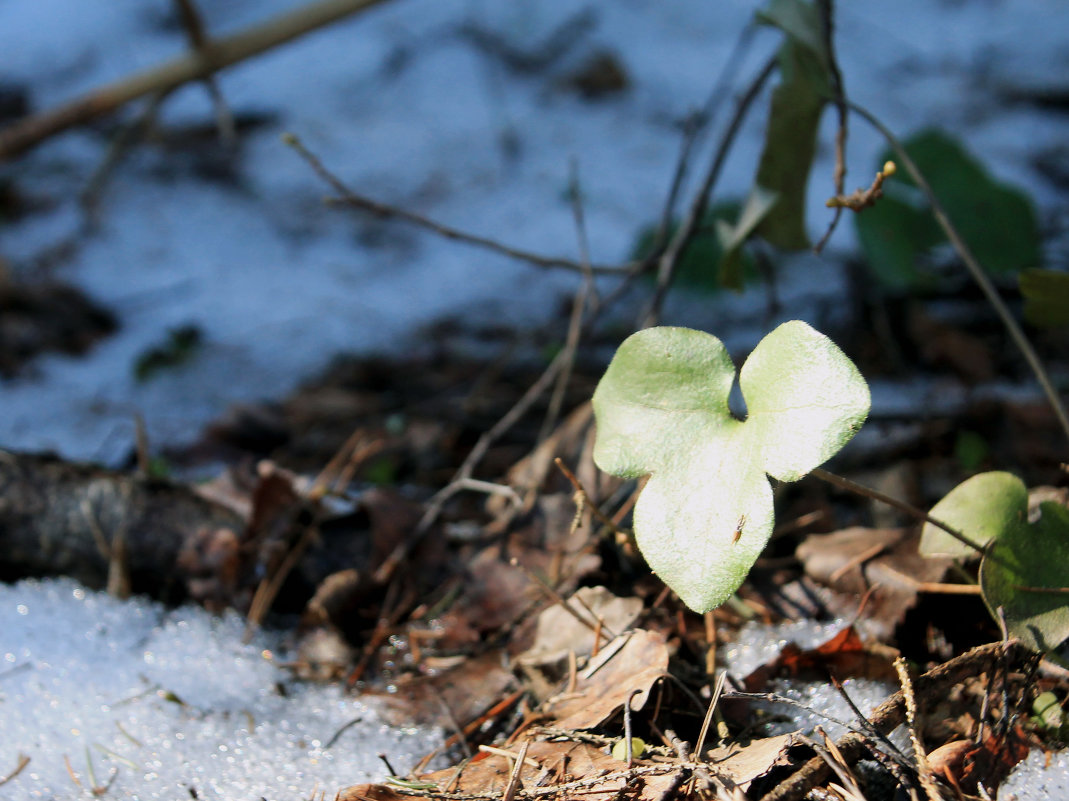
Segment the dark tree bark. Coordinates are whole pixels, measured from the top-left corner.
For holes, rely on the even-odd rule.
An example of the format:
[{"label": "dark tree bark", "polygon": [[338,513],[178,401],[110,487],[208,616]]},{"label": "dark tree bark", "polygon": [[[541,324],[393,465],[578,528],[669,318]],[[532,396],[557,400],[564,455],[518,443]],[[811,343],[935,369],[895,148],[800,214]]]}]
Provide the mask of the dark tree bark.
[{"label": "dark tree bark", "polygon": [[70,576],[92,588],[103,588],[120,568],[126,574],[130,590],[168,600],[180,600],[186,593],[174,564],[182,547],[199,532],[227,528],[240,535],[246,524],[236,512],[197,496],[189,487],[111,471],[99,467],[65,462],[53,457],[0,452],[0,579],[59,574]]}]

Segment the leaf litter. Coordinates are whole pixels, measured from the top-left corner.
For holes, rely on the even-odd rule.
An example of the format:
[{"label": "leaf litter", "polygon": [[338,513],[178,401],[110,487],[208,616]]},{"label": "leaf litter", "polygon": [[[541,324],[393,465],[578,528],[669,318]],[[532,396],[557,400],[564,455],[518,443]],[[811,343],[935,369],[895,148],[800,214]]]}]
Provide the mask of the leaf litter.
[{"label": "leaf litter", "polygon": [[[602,798],[623,790],[643,799],[679,797],[713,786],[762,798],[800,768],[806,749],[798,734],[761,734],[759,700],[739,698],[737,690],[774,696],[793,686],[830,687],[832,678],[854,692],[862,680],[894,692],[888,647],[916,604],[948,575],[949,559],[920,557],[916,530],[855,528],[788,536],[799,544],[787,570],[857,621],[809,648],[786,643],[754,671],[732,676],[701,759],[689,753],[708,708],[709,654],[724,650],[745,618],[778,619],[747,582],[741,601],[698,618],[663,593],[628,547],[627,516],[614,529],[602,523],[551,462],[562,454],[581,472],[590,461],[589,408],[576,390],[571,414],[539,443],[528,433],[504,440],[480,481],[503,474],[516,495],[455,496],[428,534],[412,542],[430,485],[463,459],[463,448],[450,446],[469,438],[461,377],[424,375],[405,390],[415,396],[410,410],[401,391],[393,404],[368,410],[358,391],[348,390],[344,403],[329,385],[323,397],[339,412],[332,436],[324,437],[316,461],[327,465],[341,443],[396,436],[387,449],[404,481],[396,490],[360,482],[359,446],[346,482],[326,492],[333,475],[302,476],[285,468],[287,449],[278,445],[252,470],[237,462],[223,476],[195,491],[211,513],[186,525],[171,587],[210,606],[252,612],[259,598],[263,619],[297,615],[298,661],[291,667],[298,676],[341,682],[386,702],[386,715],[398,725],[429,722],[444,727],[453,748],[472,753],[473,761],[418,777],[418,782],[348,788],[341,798],[450,797],[447,792],[500,798],[510,786],[525,797],[580,792]],[[984,763],[982,753],[1021,753],[1001,745],[1010,734],[995,698],[1025,696],[1018,675],[1025,662],[1009,660],[1001,667],[982,664],[951,695],[925,699],[936,719],[960,723],[929,734],[933,742],[976,735],[981,719],[990,727],[974,758],[934,762],[964,789],[1004,768]],[[608,753],[624,734],[625,721],[650,747],[628,767]],[[432,420],[437,436],[407,435],[386,419],[398,413],[414,424]],[[513,401],[524,381],[516,376],[492,384],[500,408]],[[627,509],[619,480],[582,484]],[[311,433],[294,435],[294,465],[311,461]],[[525,743],[531,765],[513,779],[516,756]],[[187,467],[210,454],[210,438],[189,453]],[[794,693],[789,704],[822,707],[818,696]],[[381,573],[403,543],[402,567]],[[840,710],[832,716],[863,732],[865,726]],[[830,507],[837,516],[855,515],[835,499]],[[440,397],[428,402],[427,385],[443,387]]]},{"label": "leaf litter", "polygon": [[[215,503],[178,532],[182,546],[171,586],[213,608],[236,607],[258,624],[270,615],[298,617],[299,674],[335,680],[390,699],[399,721],[432,721],[455,731],[451,741],[472,753],[471,760],[435,773],[342,791],[340,798],[451,797],[446,793],[496,797],[576,794],[598,798],[655,798],[741,792],[772,793],[787,785],[769,775],[798,768],[805,735],[751,736],[752,717],[731,717],[732,698],[716,709],[709,702],[718,647],[730,641],[746,617],[768,624],[781,616],[746,585],[738,603],[698,619],[644,572],[628,528],[631,487],[593,473],[588,390],[575,391],[563,407],[576,411],[544,438],[531,423],[490,447],[479,473],[464,491],[450,500],[438,521],[422,526],[429,493],[447,482],[472,444],[534,379],[520,371],[504,377],[496,365],[451,362],[445,369],[367,361],[338,369],[328,383],[307,388],[283,404],[247,407],[214,428],[194,450],[170,455],[177,469],[195,468],[212,458],[235,463],[226,480],[182,495],[176,505],[209,495]],[[786,644],[764,666],[733,679],[751,692],[768,692],[775,676],[836,682],[889,677],[889,654],[859,632],[888,643],[948,570],[948,562],[919,556],[915,532],[854,526],[816,533],[808,527],[771,545],[778,577],[793,573],[789,586],[833,592],[841,615],[856,621],[814,648]],[[1008,647],[1000,659],[971,660],[971,676],[953,684],[958,736],[976,737],[980,745],[929,754],[929,768],[969,792],[996,774],[977,754],[1019,758],[1024,732],[1007,724],[1031,668]],[[994,373],[987,345],[958,326],[930,323],[912,308],[902,315],[927,367],[949,370],[967,384],[986,382]],[[632,726],[653,746],[628,764],[613,757],[611,747]],[[703,738],[698,727],[707,712],[717,712],[709,742],[726,741],[694,757],[686,749]],[[551,465],[560,455],[590,494],[571,491]],[[111,473],[92,478],[135,493],[149,486]],[[858,510],[825,500],[839,522],[860,516]],[[745,515],[728,514],[736,542],[745,532]],[[1032,412],[1010,401],[994,414],[1026,416]],[[884,747],[857,720],[871,755]],[[614,521],[595,516],[591,498],[606,505]],[[854,764],[828,743],[835,768]],[[939,432],[926,431],[913,442],[941,442]],[[946,692],[924,699],[932,706],[949,702]],[[105,554],[94,558],[106,570],[117,562]],[[1039,681],[1065,692],[1048,674]],[[1036,463],[1051,466],[1050,449]],[[921,660],[938,650],[916,651]]]}]

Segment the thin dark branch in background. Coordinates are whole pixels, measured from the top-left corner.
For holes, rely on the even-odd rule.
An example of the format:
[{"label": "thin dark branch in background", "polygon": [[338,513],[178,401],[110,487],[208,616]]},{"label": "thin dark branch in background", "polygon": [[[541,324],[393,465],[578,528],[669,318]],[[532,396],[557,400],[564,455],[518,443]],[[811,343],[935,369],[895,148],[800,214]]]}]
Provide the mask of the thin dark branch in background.
[{"label": "thin dark branch in background", "polygon": [[584,313],[589,304],[596,308],[597,301],[594,277],[589,268],[590,260],[588,243],[577,164],[573,160],[571,167],[570,192],[580,255],[580,262],[585,268],[581,285],[573,301],[566,339],[563,349],[567,352],[566,361],[557,378],[549,403],[546,415],[537,441],[541,442],[552,432],[560,413],[567,388],[573,369],[581,336]]},{"label": "thin dark branch in background", "polygon": [[543,268],[561,268],[583,273],[588,271],[599,274],[622,275],[635,264],[630,263],[619,266],[585,265],[571,259],[548,257],[514,248],[488,238],[468,233],[439,223],[424,216],[356,194],[327,169],[320,159],[308,150],[296,135],[288,134],[283,138],[338,195],[330,201],[365,211],[384,218],[395,218],[429,230],[445,238],[490,250],[499,254]]},{"label": "thin dark branch in background", "polygon": [[[845,149],[848,132],[848,109],[846,101],[844,81],[838,65],[834,43],[834,0],[818,0],[817,6],[821,21],[823,38],[828,59],[827,65],[832,85],[833,98],[838,112],[838,127],[835,146],[836,163],[833,176],[836,196],[842,196],[844,192],[846,169]],[[814,248],[815,253],[821,252],[834,231],[842,215],[842,207],[835,207],[834,215],[824,235]]]},{"label": "thin dark branch in background", "polygon": [[[211,40],[207,37],[201,15],[192,0],[174,0],[180,17],[192,47],[203,56],[207,56]],[[214,74],[209,74],[202,79],[215,107],[217,124],[223,144],[233,145],[237,139],[235,122]]]},{"label": "thin dark branch in background", "polygon": [[924,176],[897,137],[870,112],[857,104],[847,101],[848,108],[859,115],[882,134],[895,152],[898,159],[927,199],[936,220],[975,281],[998,315],[1039,382],[1065,434],[1069,439],[1069,419],[1065,407],[1046,370],[1026,336],[983,269],[948,217],[942,205]]},{"label": "thin dark branch in background", "polygon": [[522,73],[536,73],[547,69],[565,57],[589,34],[597,28],[598,20],[596,12],[590,8],[585,8],[568,17],[541,41],[532,46],[521,49],[507,41],[501,34],[469,21],[460,26],[459,34],[487,55],[493,57],[512,70]]},{"label": "thin dark branch in background", "polygon": [[91,228],[97,221],[96,213],[100,198],[116,168],[134,145],[144,138],[148,130],[152,126],[163,103],[170,94],[170,90],[157,92],[150,97],[136,119],[121,129],[112,139],[107,153],[91,177],[86,187],[79,197],[79,201],[87,217],[87,223]]},{"label": "thin dark branch in background", "polygon": [[380,4],[385,0],[318,0],[284,13],[232,35],[210,40],[210,46],[201,51],[193,51],[170,61],[99,88],[68,103],[22,119],[0,129],[0,161],[8,160],[35,147],[51,136],[115,111],[130,101],[160,92],[172,90],[188,82],[200,79],[358,12]]},{"label": "thin dark branch in background", "polygon": [[642,318],[640,327],[644,328],[657,324],[666,294],[671,285],[680,256],[695,235],[707,206],[710,193],[718,177],[733,142],[750,107],[777,66],[777,58],[772,56],[764,66],[743,95],[738,99],[734,114],[718,145],[713,161],[684,219],[659,260],[656,290]]},{"label": "thin dark branch in background", "polygon": [[690,115],[685,120],[680,152],[665,203],[657,234],[655,252],[659,252],[668,237],[679,193],[688,171],[692,151],[704,133],[711,126],[722,103],[736,79],[745,54],[752,42],[756,26],[752,24],[744,28],[727,59],[703,107]]},{"label": "thin dark branch in background", "polygon": [[[143,139],[154,124],[163,103],[175,88],[158,90],[149,96],[144,108],[134,121],[124,126],[112,140],[106,155],[93,174],[79,199],[90,227],[95,226],[97,207],[101,196],[116,168],[132,147]],[[224,145],[231,146],[236,143],[236,129],[233,117],[219,87],[214,74],[208,74],[202,80],[215,108],[217,126]],[[201,17],[192,0],[174,0],[191,46],[202,57],[207,58],[210,41],[206,35]]]}]

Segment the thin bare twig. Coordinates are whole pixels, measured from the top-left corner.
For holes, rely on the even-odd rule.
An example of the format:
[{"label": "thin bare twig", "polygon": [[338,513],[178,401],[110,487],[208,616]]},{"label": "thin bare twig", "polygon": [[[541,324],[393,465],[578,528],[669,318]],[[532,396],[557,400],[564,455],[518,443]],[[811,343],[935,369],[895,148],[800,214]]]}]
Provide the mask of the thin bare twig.
[{"label": "thin bare twig", "polygon": [[757,26],[749,23],[742,31],[726,61],[703,107],[689,116],[684,123],[684,130],[676,166],[664,205],[653,251],[658,254],[668,238],[678,196],[689,167],[692,152],[702,135],[710,126],[722,101],[727,97],[730,86],[734,83],[746,52],[752,42]]},{"label": "thin bare twig", "polygon": [[972,540],[962,533],[924,511],[910,504],[883,493],[827,471],[821,468],[816,468],[810,472],[815,477],[859,495],[871,498],[896,508],[918,519],[923,520],[943,530],[959,541],[975,550],[980,554],[984,553],[985,548]]},{"label": "thin bare twig", "polygon": [[570,181],[572,205],[576,228],[580,257],[580,263],[583,268],[583,278],[573,302],[564,348],[568,354],[567,359],[557,378],[537,441],[542,442],[549,436],[557,422],[574,366],[583,327],[583,318],[588,302],[596,306],[597,302],[596,291],[593,274],[590,269],[590,256],[577,165],[573,160],[571,167],[572,176]]},{"label": "thin bare twig", "polygon": [[379,4],[385,0],[319,0],[287,12],[233,35],[211,40],[206,47],[100,88],[80,98],[37,115],[24,118],[0,130],[0,161],[8,160],[33,148],[51,136],[111,113],[132,100],[159,92],[166,92],[191,81],[200,79],[353,14]]},{"label": "thin bare twig", "polygon": [[709,730],[718,705],[719,701],[723,694],[723,690],[727,675],[726,670],[718,676],[698,737],[695,748],[695,753],[700,759],[705,747]]},{"label": "thin bare twig", "polygon": [[1036,377],[1054,411],[1065,434],[1069,439],[1069,415],[1038,356],[991,281],[947,215],[942,205],[925,178],[898,138],[872,113],[855,103],[847,101],[848,108],[863,118],[883,135],[897,155],[898,159],[924,194],[937,222],[965,265],[968,271],[992,306]]},{"label": "thin bare twig", "polygon": [[[930,697],[946,693],[954,686],[969,677],[984,672],[993,662],[1001,657],[1017,662],[1023,659],[1027,650],[1016,641],[1000,642],[977,647],[929,671],[914,681],[914,689],[917,696]],[[828,776],[829,768],[820,756],[812,758],[803,767],[765,796],[763,801],[799,801],[814,787],[820,784]],[[870,716],[871,726],[885,734],[889,733],[905,720],[905,705],[903,694],[900,690],[878,707]],[[837,745],[847,764],[851,764],[861,757],[866,747],[866,736],[850,733],[840,738]]]},{"label": "thin bare twig", "polygon": [[686,216],[658,261],[657,285],[653,296],[642,318],[641,327],[648,327],[657,324],[667,291],[670,287],[681,255],[696,234],[708,204],[710,194],[747,112],[762,88],[777,66],[777,57],[772,57],[767,62],[737,102],[734,114],[718,145],[711,165],[691,204]]},{"label": "thin bare twig", "polygon": [[4,785],[18,776],[21,771],[25,769],[26,766],[30,764],[31,758],[22,753],[18,754],[15,768],[9,773],[6,776],[0,777],[0,786]]},{"label": "thin bare twig", "polygon": [[[233,116],[219,86],[217,78],[214,74],[206,75],[202,80],[215,108],[217,125],[222,141],[228,145],[236,143],[236,128]],[[210,50],[211,41],[207,35],[202,18],[193,0],[174,0],[175,4],[191,45],[195,50],[204,54]]]},{"label": "thin bare twig", "polygon": [[121,161],[134,145],[143,138],[154,122],[161,106],[169,95],[171,90],[155,92],[150,96],[136,119],[123,127],[112,139],[107,152],[80,195],[79,202],[87,214],[90,224],[94,224],[97,204],[110,178]]},{"label": "thin bare twig", "polygon": [[[571,599],[566,599],[553,587],[546,581],[520,562],[514,557],[510,559],[510,565],[519,569],[553,601],[575,620],[595,634],[595,647],[599,647],[603,638],[608,643],[617,636],[610,628],[604,625],[603,619],[592,610],[579,595],[573,595]],[[585,610],[590,616],[589,620],[585,618],[569,604],[572,599]]]},{"label": "thin bare twig", "polygon": [[[530,741],[524,741],[520,747],[519,753],[515,758],[515,763],[513,771],[509,779],[502,797],[502,801],[513,801],[517,791],[521,786],[520,781],[522,770],[528,760],[526,755],[530,745]],[[535,762],[535,769],[539,769],[542,767]]]},{"label": "thin bare twig", "polygon": [[[838,126],[835,143],[835,152],[836,160],[833,178],[836,196],[842,196],[844,192],[846,169],[845,149],[848,132],[848,110],[846,102],[844,81],[838,65],[834,43],[834,0],[818,0],[817,7],[820,18],[824,45],[828,60],[827,66],[830,79],[833,98],[838,114]],[[837,226],[842,213],[842,206],[834,206],[835,210],[833,217],[825,233],[813,249],[816,254],[821,252]]]},{"label": "thin bare twig", "polygon": [[306,147],[296,135],[290,133],[283,136],[283,141],[297,152],[320,178],[324,180],[339,196],[329,201],[359,209],[383,218],[395,218],[428,230],[444,238],[483,248],[536,267],[566,269],[582,273],[593,273],[623,276],[637,264],[632,263],[616,266],[584,264],[571,259],[544,256],[540,254],[511,247],[489,238],[473,234],[450,227],[419,214],[365,197],[354,192],[326,167],[321,160]]},{"label": "thin bare twig", "polygon": [[584,503],[589,507],[596,518],[604,525],[615,533],[622,533],[619,525],[612,519],[608,517],[590,497],[574,472],[564,464],[560,457],[556,457],[553,462],[572,485],[575,491],[582,499]]}]

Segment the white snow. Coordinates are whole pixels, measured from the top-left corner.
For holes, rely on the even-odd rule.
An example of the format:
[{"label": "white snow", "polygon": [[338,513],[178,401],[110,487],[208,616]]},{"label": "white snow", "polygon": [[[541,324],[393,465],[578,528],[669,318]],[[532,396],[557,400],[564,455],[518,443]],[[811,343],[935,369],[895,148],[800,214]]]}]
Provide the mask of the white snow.
[{"label": "white snow", "polygon": [[[506,243],[544,253],[577,257],[577,236],[565,193],[572,159],[578,165],[593,259],[607,264],[625,260],[639,229],[657,218],[679,148],[678,121],[703,104],[758,2],[738,0],[601,0],[580,5],[564,0],[443,3],[432,0],[395,0],[220,73],[219,82],[233,112],[270,112],[275,120],[245,136],[237,186],[220,186],[174,165],[185,158],[143,144],[122,162],[102,198],[99,230],[85,238],[76,198],[104,156],[110,136],[84,130],[62,134],[5,170],[24,192],[52,203],[52,210],[0,228],[0,253],[19,273],[32,274],[55,248],[74,241],[73,256],[47,268],[119,313],[124,329],[83,358],[45,357],[24,377],[0,383],[0,446],[18,449],[54,449],[70,457],[117,462],[132,446],[134,413],[144,415],[154,445],[187,441],[234,401],[280,397],[340,352],[422,348],[421,327],[441,317],[524,326],[546,321],[579,283],[574,274],[538,270],[395,223],[384,223],[320,205],[329,191],[279,138],[292,130],[355,190]],[[838,5],[838,46],[848,91],[902,134],[936,123],[965,140],[998,175],[1023,182],[1046,206],[1057,200],[1053,189],[1026,164],[1029,153],[1065,140],[1061,117],[1023,109],[1003,114],[991,92],[997,84],[1038,85],[1067,64],[1062,41],[1069,13],[1058,0],[952,3],[911,0],[895,4],[856,0]],[[102,5],[50,0],[33,3],[0,3],[1,79],[31,87],[36,107],[44,109],[183,52],[182,29],[163,25],[171,3],[122,0]],[[764,295],[760,292],[674,304],[670,317],[712,330],[735,348],[751,346],[761,335]],[[565,56],[544,73],[516,73],[463,37],[462,25],[479,25],[517,49],[532,51],[584,8],[595,21]],[[835,313],[838,267],[805,257],[783,270],[785,315],[809,318]],[[131,370],[139,353],[185,322],[201,326],[208,344],[192,363],[138,385]],[[589,103],[559,86],[561,77],[602,47],[616,52],[631,78],[629,92]],[[746,192],[762,142],[764,99],[744,126],[717,190],[717,198]],[[212,33],[227,34],[298,5],[294,0],[199,3]],[[214,112],[202,85],[176,91],[162,109],[165,123],[210,125]],[[882,142],[856,118],[851,124],[849,187],[868,185]],[[821,163],[810,181],[812,234],[819,236],[828,219],[821,202],[830,192],[830,145],[835,115],[828,114]],[[741,86],[779,43],[776,33],[762,29],[737,70]],[[724,96],[714,127],[691,167],[692,180],[707,167],[709,146],[726,121],[733,98]],[[852,227],[844,223],[832,244],[833,251],[852,247]]]},{"label": "white snow", "polygon": [[[15,770],[20,754],[30,758],[25,768],[0,790],[0,797],[11,800],[89,798],[88,788],[112,782],[104,798],[162,799],[195,798],[228,801],[239,798],[310,799],[316,790],[331,798],[340,787],[383,778],[386,771],[377,754],[385,751],[396,770],[405,771],[442,741],[437,731],[393,728],[379,720],[372,708],[335,687],[296,683],[281,666],[278,637],[262,632],[248,645],[242,644],[243,622],[233,614],[218,619],[195,607],[170,611],[144,600],[119,601],[62,579],[0,586],[0,778]],[[361,721],[344,731],[332,745],[330,739],[357,717]],[[68,773],[67,761],[82,787]]]}]

